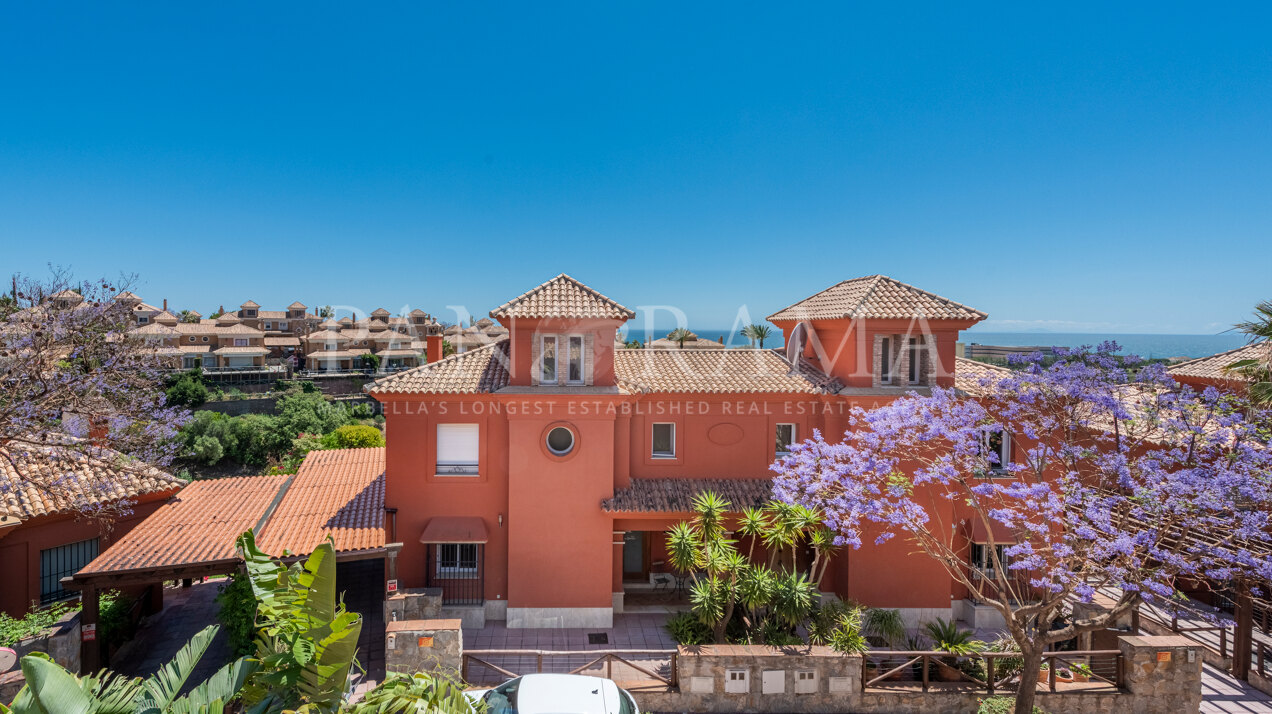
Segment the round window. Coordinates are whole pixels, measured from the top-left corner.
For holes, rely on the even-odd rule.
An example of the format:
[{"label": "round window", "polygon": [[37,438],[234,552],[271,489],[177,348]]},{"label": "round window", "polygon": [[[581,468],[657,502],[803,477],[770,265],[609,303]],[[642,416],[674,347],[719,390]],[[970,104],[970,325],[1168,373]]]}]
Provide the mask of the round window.
[{"label": "round window", "polygon": [[546,438],[547,447],[553,454],[560,455],[564,455],[570,453],[574,446],[574,435],[568,428],[562,427],[556,427],[549,432]]}]

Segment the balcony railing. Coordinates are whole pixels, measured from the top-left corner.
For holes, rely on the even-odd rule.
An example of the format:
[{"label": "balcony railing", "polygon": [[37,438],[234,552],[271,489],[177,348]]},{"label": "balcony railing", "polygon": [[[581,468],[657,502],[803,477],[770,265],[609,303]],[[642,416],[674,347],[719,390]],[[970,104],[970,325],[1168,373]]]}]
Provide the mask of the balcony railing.
[{"label": "balcony railing", "polygon": [[[1021,653],[985,652],[963,656],[937,651],[902,651],[872,650],[863,655],[862,690],[919,688],[924,692],[983,692],[990,695],[1018,689],[1023,662]],[[1124,683],[1124,663],[1120,650],[1090,650],[1066,652],[1049,652],[1044,654],[1038,684],[1049,692],[1104,693],[1120,690]]]}]

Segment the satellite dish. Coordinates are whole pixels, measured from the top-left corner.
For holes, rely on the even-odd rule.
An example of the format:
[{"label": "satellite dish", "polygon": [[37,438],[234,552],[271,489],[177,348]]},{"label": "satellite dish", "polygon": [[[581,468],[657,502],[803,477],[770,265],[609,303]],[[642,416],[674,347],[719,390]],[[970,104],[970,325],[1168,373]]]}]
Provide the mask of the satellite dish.
[{"label": "satellite dish", "polygon": [[0,648],[0,672],[8,672],[16,668],[18,657],[16,652],[13,649],[7,648]]},{"label": "satellite dish", "polygon": [[798,364],[800,358],[803,352],[805,343],[807,342],[809,328],[807,322],[799,322],[792,330],[790,338],[786,345],[786,356],[787,360],[793,367]]}]

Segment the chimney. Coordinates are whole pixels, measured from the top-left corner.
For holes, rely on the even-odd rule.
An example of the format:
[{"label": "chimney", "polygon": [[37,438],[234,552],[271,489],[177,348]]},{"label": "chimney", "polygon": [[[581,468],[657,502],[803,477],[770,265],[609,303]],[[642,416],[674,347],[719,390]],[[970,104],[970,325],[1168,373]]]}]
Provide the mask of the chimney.
[{"label": "chimney", "polygon": [[167,311],[168,307],[168,302],[166,298],[164,298],[163,301],[163,310]]},{"label": "chimney", "polygon": [[433,363],[442,359],[444,350],[442,332],[440,325],[435,322],[426,326],[426,336],[425,340],[426,356],[426,363]]}]

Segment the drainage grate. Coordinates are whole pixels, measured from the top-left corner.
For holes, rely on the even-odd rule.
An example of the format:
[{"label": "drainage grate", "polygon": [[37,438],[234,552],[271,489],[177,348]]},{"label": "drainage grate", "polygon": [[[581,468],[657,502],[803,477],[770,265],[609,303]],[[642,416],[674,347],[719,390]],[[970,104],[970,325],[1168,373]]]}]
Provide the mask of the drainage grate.
[{"label": "drainage grate", "polygon": [[588,633],[588,641],[590,645],[604,645],[608,644],[608,637],[607,633]]}]

